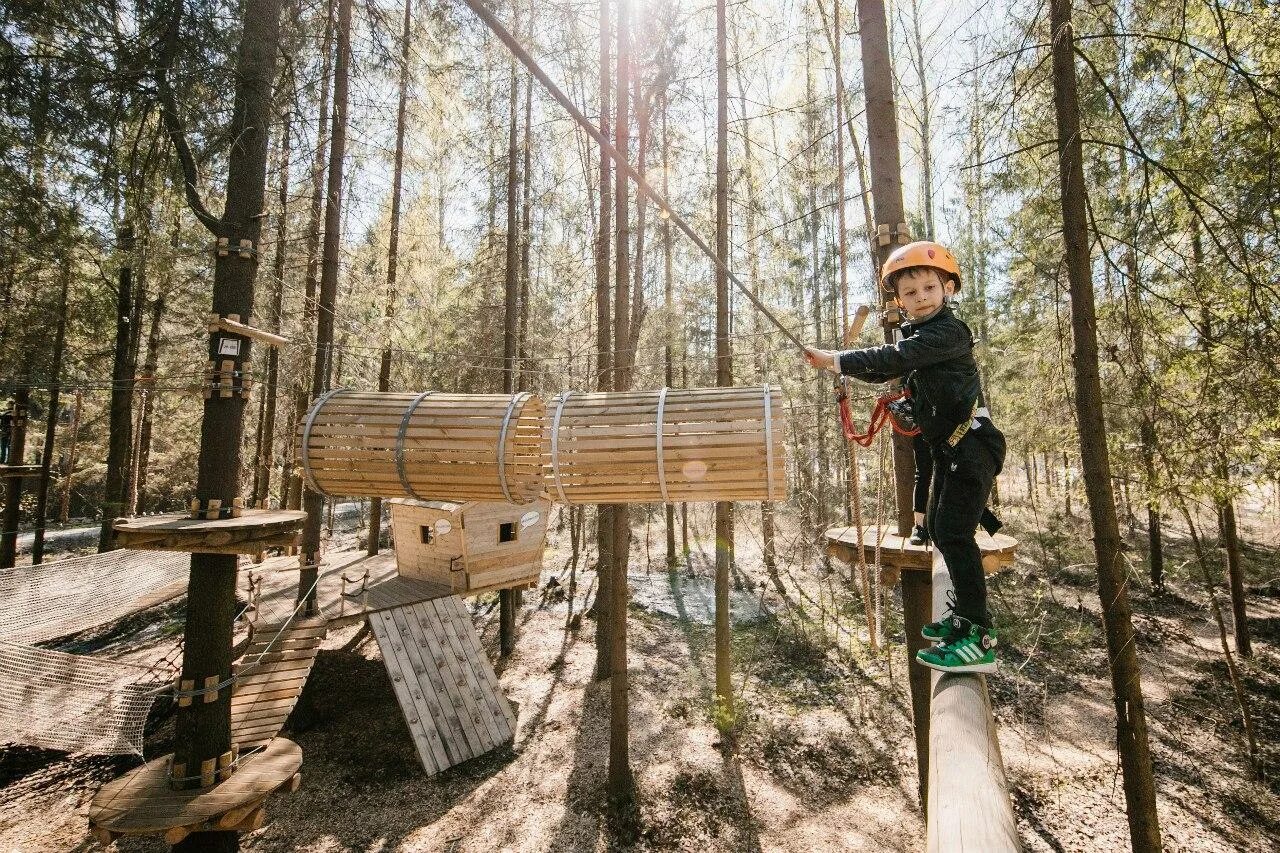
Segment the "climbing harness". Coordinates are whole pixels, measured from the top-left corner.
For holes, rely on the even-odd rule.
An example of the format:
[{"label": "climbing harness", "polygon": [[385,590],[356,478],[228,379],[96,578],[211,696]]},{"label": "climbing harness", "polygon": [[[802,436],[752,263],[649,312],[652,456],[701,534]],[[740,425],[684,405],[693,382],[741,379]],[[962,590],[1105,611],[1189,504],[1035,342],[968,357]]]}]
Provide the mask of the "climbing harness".
[{"label": "climbing harness", "polygon": [[905,387],[884,393],[877,398],[865,433],[859,433],[854,423],[848,392],[847,382],[842,381],[837,391],[837,400],[839,407],[842,430],[846,440],[865,448],[869,448],[878,432],[888,423],[895,433],[910,437],[918,435],[921,431],[914,423],[910,416],[909,409],[910,391]]}]

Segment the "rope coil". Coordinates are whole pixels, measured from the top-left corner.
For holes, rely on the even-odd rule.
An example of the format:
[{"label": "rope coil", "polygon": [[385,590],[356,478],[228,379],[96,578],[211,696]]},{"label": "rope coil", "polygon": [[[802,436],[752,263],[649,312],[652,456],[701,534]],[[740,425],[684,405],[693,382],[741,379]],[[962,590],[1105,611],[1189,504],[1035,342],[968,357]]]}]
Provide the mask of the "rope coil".
[{"label": "rope coil", "polygon": [[912,437],[920,434],[919,428],[905,429],[898,422],[890,408],[890,404],[910,397],[909,391],[905,387],[899,390],[888,392],[879,396],[876,401],[865,433],[859,433],[854,423],[847,393],[843,388],[837,392],[842,430],[846,440],[865,448],[869,448],[878,432],[888,423],[894,432],[903,436]]}]

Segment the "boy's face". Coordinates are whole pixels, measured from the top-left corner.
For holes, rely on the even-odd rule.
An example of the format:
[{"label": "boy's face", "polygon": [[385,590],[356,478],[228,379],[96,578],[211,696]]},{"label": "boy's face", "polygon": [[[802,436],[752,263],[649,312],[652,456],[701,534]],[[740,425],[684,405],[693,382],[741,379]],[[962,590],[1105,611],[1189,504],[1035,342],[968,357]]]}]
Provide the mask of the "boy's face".
[{"label": "boy's face", "polygon": [[929,315],[942,306],[946,297],[954,294],[954,282],[949,279],[944,282],[940,272],[929,267],[914,267],[901,272],[896,281],[897,300],[901,308],[912,318],[921,318]]}]

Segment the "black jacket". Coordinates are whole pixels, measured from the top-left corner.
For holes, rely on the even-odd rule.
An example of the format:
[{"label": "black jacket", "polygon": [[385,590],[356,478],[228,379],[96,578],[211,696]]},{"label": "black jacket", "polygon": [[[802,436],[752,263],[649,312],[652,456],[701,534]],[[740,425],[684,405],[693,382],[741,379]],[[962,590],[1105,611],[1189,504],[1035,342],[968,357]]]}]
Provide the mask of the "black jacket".
[{"label": "black jacket", "polygon": [[902,324],[903,339],[893,344],[841,352],[836,356],[841,373],[869,383],[881,383],[904,375],[911,397],[913,414],[925,440],[934,445],[945,442],[959,425],[969,421],[981,395],[978,368],[972,352],[975,341],[968,326],[956,317],[950,307],[944,305],[937,313],[922,322]]}]

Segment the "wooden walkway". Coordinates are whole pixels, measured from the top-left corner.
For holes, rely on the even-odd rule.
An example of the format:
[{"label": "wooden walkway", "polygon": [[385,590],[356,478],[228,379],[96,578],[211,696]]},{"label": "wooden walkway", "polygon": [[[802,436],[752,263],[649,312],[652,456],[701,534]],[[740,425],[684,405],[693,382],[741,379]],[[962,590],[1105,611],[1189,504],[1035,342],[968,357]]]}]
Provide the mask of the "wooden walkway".
[{"label": "wooden walkway", "polygon": [[281,632],[279,625],[257,627],[252,642],[232,669],[237,678],[232,687],[231,712],[232,742],[243,750],[268,742],[279,733],[301,694],[325,635],[327,622],[324,618],[296,619]]},{"label": "wooden walkway", "polygon": [[276,738],[263,750],[241,758],[239,766],[227,780],[205,789],[174,790],[169,786],[168,771],[172,754],[158,758],[105,785],[94,798],[89,810],[90,831],[106,846],[119,836],[162,835],[169,844],[176,844],[193,832],[204,830],[229,830],[248,831],[261,825],[265,800],[275,791],[296,789],[300,781],[302,749],[288,739]]},{"label": "wooden walkway", "polygon": [[479,641],[464,603],[458,596],[450,596],[369,614],[368,619],[383,654],[384,662],[422,764],[427,773],[432,775],[512,741],[516,722],[512,708],[501,691],[496,674]]}]

